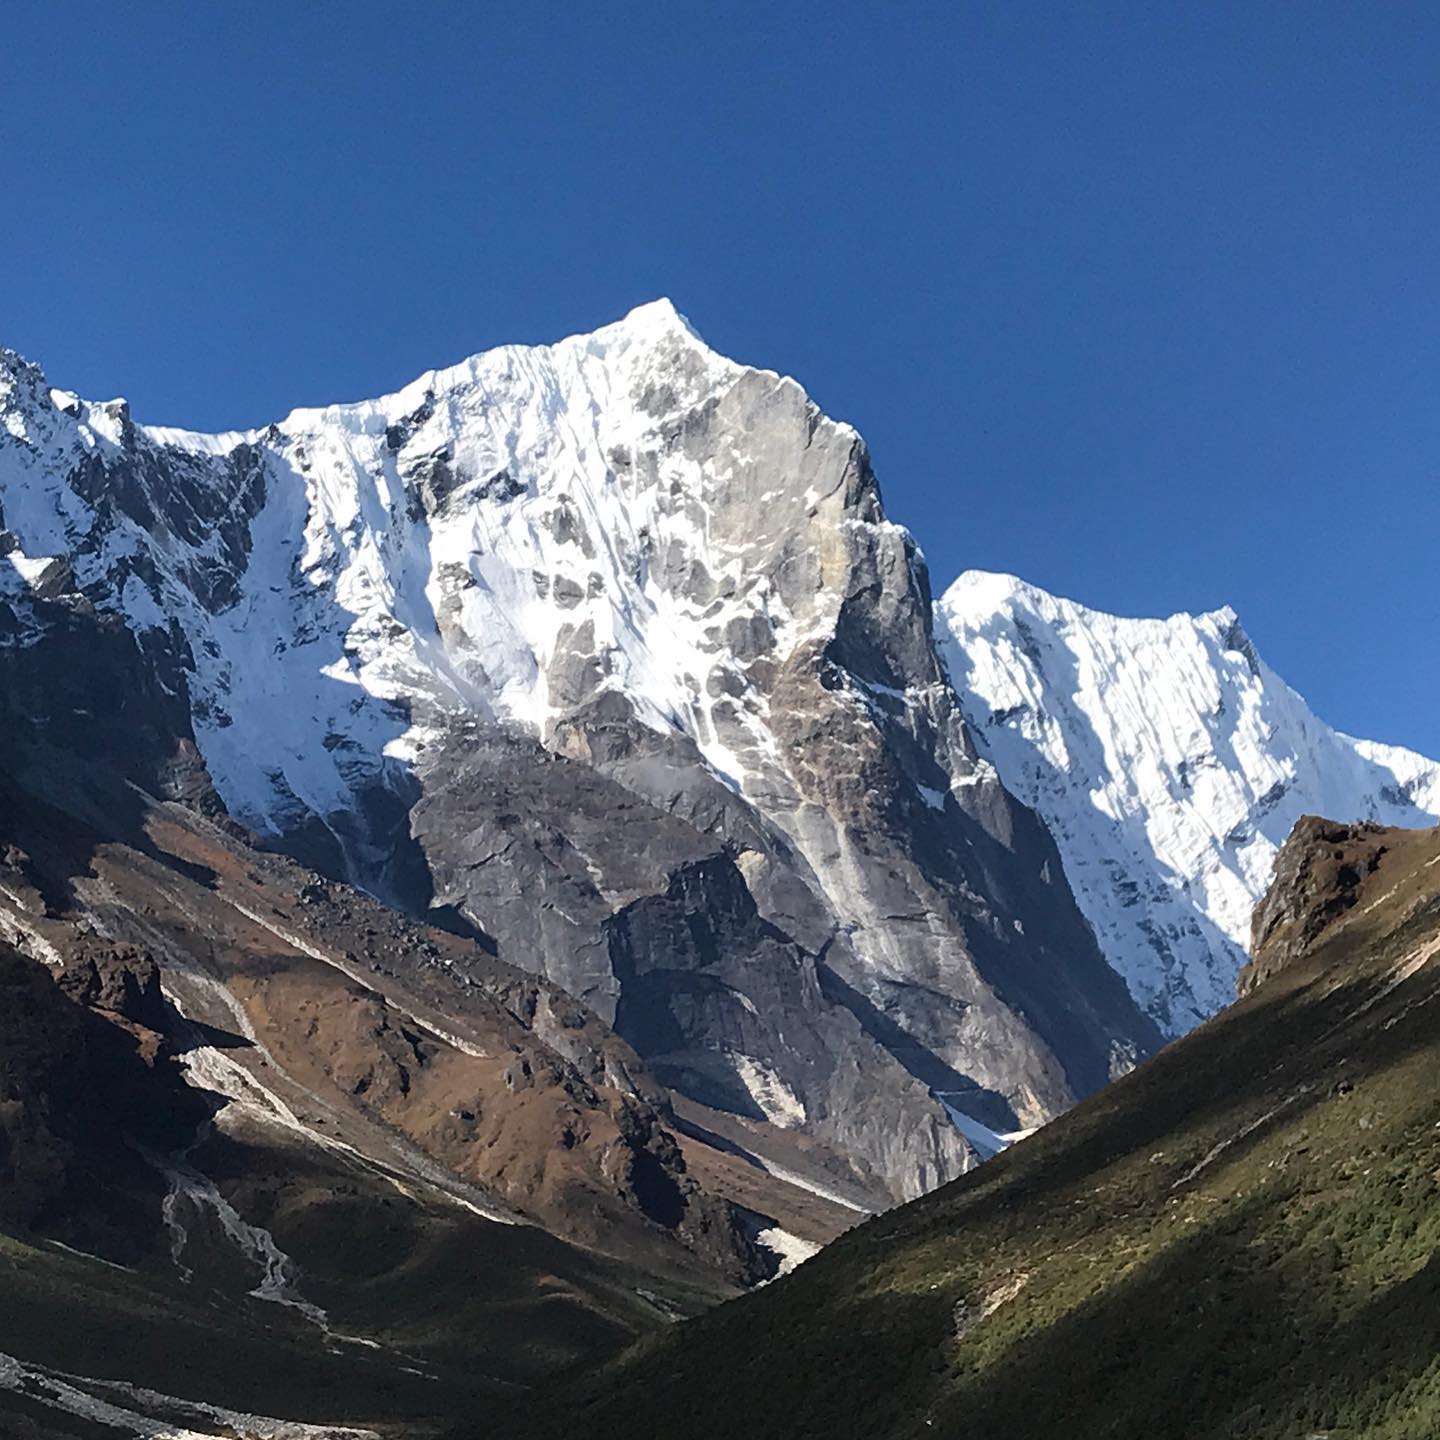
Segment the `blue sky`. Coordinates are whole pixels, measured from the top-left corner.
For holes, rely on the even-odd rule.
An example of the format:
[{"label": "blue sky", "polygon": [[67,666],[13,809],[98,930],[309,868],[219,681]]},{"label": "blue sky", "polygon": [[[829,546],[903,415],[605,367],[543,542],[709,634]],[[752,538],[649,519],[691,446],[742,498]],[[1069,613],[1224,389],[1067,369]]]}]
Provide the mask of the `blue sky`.
[{"label": "blue sky", "polygon": [[94,396],[127,393],[140,419],[212,429],[256,424],[298,405],[366,396],[496,342],[556,339],[667,293],[719,350],[797,375],[826,410],[855,422],[870,441],[891,512],[919,533],[938,588],[967,566],[1007,570],[1096,606],[1145,615],[1234,603],[1263,653],[1335,725],[1440,754],[1436,547],[1440,532],[1440,8],[1432,4],[1246,3],[646,4],[147,3],[7,6],[0,32],[0,340],[43,362],[53,381]]}]

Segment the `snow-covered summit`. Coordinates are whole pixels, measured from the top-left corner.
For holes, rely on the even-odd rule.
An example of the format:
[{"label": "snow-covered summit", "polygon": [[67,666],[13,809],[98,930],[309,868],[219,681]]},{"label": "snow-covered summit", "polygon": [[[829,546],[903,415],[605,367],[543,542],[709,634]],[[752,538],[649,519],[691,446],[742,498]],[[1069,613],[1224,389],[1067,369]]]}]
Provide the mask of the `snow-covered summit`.
[{"label": "snow-covered summit", "polygon": [[[767,546],[786,545],[820,503],[818,457],[859,443],[852,429],[821,418],[794,380],[740,366],[710,350],[668,299],[640,306],[614,324],[546,346],[505,346],[425,374],[395,393],[373,400],[296,410],[268,429],[214,435],[133,423],[122,401],[96,406],[47,387],[41,371],[8,351],[0,400],[10,443],[0,450],[0,519],[21,559],[82,553],[81,584],[117,590],[114,599],[141,628],[178,613],[195,654],[196,735],[222,795],[237,816],[263,830],[283,829],[297,807],[319,815],[346,805],[362,757],[415,759],[430,719],[461,712],[542,729],[574,696],[578,656],[594,670],[588,687],[625,692],[651,724],[684,730],[737,783],[745,768],[732,742],[764,747],[757,706],[706,685],[734,626],[766,635],[825,620],[804,613],[825,595],[783,595],[765,566]],[[726,406],[795,413],[796,453],[770,456],[732,447],[719,466],[688,443],[681,417]],[[229,546],[177,522],[177,508],[191,515],[235,514]],[[155,480],[175,465],[146,463],[145,455],[178,459],[189,480],[182,495]],[[70,477],[94,454],[108,471],[80,495]],[[126,558],[144,551],[144,584],[127,578]],[[123,482],[111,471],[127,442],[134,453]],[[219,581],[218,595],[195,583],[197,569]],[[740,377],[750,377],[743,406],[734,396]]]},{"label": "snow-covered summit", "polygon": [[[353,434],[374,434],[414,413],[426,400],[468,391],[491,382],[499,367],[556,380],[601,366],[614,371],[646,364],[652,355],[671,347],[688,349],[715,374],[733,373],[742,367],[710,349],[667,297],[638,306],[617,321],[591,332],[578,333],[546,345],[507,345],[473,354],[452,365],[429,370],[398,390],[379,397],[295,409],[273,427],[282,435],[300,435],[329,425]],[[263,430],[212,435],[167,427],[146,426],[147,433],[165,443],[181,443],[208,450],[262,438]]]},{"label": "snow-covered summit", "polygon": [[1044,815],[1061,848],[1070,881],[1107,957],[1123,974],[1133,993],[1169,1034],[1183,1033],[1233,999],[1235,974],[1245,961],[1251,910],[1269,882],[1274,854],[1302,813],[1317,813],[1343,820],[1372,818],[1388,824],[1421,825],[1440,819],[1440,766],[1410,751],[1350,738],[1327,727],[1259,657],[1232,608],[1162,619],[1126,619],[1095,611],[1007,575],[967,571],[944,594],[937,618],[947,662],[980,751],[996,766],[1005,784]]}]

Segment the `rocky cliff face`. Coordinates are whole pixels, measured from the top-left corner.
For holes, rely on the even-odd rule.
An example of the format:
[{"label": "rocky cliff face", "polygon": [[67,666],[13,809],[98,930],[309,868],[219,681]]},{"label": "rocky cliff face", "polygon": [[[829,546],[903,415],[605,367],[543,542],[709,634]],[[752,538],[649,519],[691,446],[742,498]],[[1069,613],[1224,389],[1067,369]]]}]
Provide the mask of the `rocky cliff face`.
[{"label": "rocky cliff face", "polygon": [[503,957],[568,989],[698,1100],[817,1138],[846,1159],[854,1183],[903,1198],[964,1169],[974,1158],[936,1096],[1004,1131],[1049,1118],[1154,1047],[1159,1037],[1099,955],[1046,830],[976,754],[935,648],[926,568],[909,535],[885,519],[866,450],[854,430],[823,417],[794,382],[715,356],[665,302],[587,337],[482,355],[379,401],[298,412],[262,433],[203,436],[136,425],[122,402],[94,406],[55,389],[13,354],[0,365],[0,500],[10,664],[44,668],[62,617],[90,616],[144,656],[156,680],[156,731],[181,739],[145,770],[150,788],[212,806],[329,873],[492,940]]},{"label": "rocky cliff face", "polygon": [[1038,810],[1057,839],[1070,880],[1110,962],[1123,974],[1133,995],[1169,1036],[1183,1033],[1232,1001],[1237,974],[1247,962],[1251,911],[1266,891],[1280,846],[1305,813],[1418,828],[1440,818],[1440,766],[1411,752],[1344,736],[1327,727],[1260,657],[1231,609],[1154,621],[1126,619],[1099,613],[1008,576],[971,572],[958,578],[939,605],[943,649],[978,746],[1012,791]]}]

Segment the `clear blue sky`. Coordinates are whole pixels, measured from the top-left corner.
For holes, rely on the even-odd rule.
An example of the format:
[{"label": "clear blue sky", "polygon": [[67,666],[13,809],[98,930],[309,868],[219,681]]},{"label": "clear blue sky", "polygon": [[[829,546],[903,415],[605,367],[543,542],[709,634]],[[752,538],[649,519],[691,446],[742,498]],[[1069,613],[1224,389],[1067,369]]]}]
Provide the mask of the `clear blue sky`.
[{"label": "clear blue sky", "polygon": [[1440,754],[1440,573],[1440,6],[1247,0],[1243,3],[648,4],[326,3],[142,3],[7,6],[0,30],[0,340],[43,362],[54,382],[97,396],[127,393],[139,419],[217,429],[266,422],[296,405],[367,396],[496,342],[555,339],[668,293],[718,349],[798,376],[825,408],[868,436],[892,513],[920,534],[938,589],[966,566],[1007,569],[1093,605],[1144,615],[1234,603],[1265,656],[1336,725]]}]

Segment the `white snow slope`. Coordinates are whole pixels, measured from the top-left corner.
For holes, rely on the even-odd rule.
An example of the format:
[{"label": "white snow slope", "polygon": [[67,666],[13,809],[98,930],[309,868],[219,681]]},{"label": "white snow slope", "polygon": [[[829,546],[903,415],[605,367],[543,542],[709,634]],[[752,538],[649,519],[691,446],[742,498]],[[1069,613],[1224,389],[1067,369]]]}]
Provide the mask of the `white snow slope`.
[{"label": "white snow slope", "polygon": [[1165,1032],[1182,1034],[1233,1000],[1236,972],[1246,962],[1251,910],[1269,883],[1274,854],[1302,814],[1421,827],[1440,818],[1440,766],[1410,751],[1347,737],[1330,728],[1259,658],[1231,609],[1158,620],[1121,618],[1094,611],[1005,575],[967,571],[950,587],[938,606],[937,632],[977,745],[1012,791],[1043,814],[1060,847],[1071,884],[1108,960]]},{"label": "white snow slope", "polygon": [[[265,430],[211,435],[132,423],[126,402],[91,403],[48,386],[37,368],[0,353],[0,522],[20,543],[0,560],[0,597],[39,580],[52,562],[74,560],[77,582],[91,589],[105,579],[136,633],[176,617],[194,655],[195,738],[231,813],[261,833],[280,833],[300,815],[344,812],[379,757],[410,766],[447,716],[470,715],[516,723],[543,734],[553,713],[550,671],[578,647],[599,658],[609,686],[631,697],[647,724],[690,734],[717,773],[739,789],[746,767],[732,745],[763,752],[771,747],[761,707],[721,702],[705,680],[723,659],[726,626],[764,622],[787,647],[828,617],[793,614],[763,580],[763,541],[712,504],[719,485],[751,516],[822,498],[802,488],[808,457],[799,457],[797,495],[764,494],[767,470],[737,455],[732,473],[709,475],[659,432],[666,408],[720,399],[744,373],[770,381],[773,406],[803,412],[809,403],[794,380],[742,367],[706,347],[668,300],[657,301],[600,330],[545,346],[505,346],[422,376],[395,395],[297,412]],[[81,464],[116,457],[127,438],[188,466],[198,492],[241,494],[244,463],[263,472],[263,506],[248,522],[249,554],[226,553],[219,540],[165,536],[164,526],[89,504],[65,479]],[[206,606],[197,575],[232,575],[236,593]],[[823,421],[840,446],[859,443],[851,428]],[[116,580],[141,556],[148,582]]]}]

